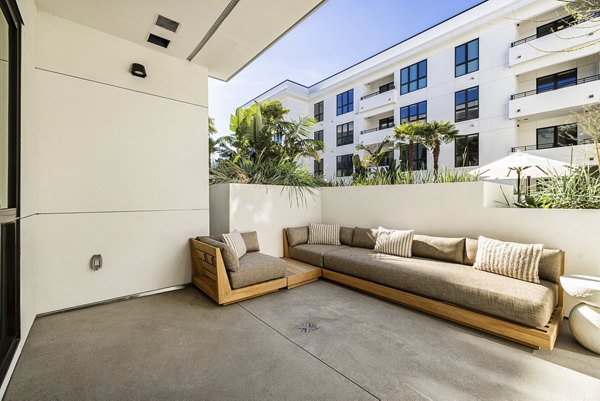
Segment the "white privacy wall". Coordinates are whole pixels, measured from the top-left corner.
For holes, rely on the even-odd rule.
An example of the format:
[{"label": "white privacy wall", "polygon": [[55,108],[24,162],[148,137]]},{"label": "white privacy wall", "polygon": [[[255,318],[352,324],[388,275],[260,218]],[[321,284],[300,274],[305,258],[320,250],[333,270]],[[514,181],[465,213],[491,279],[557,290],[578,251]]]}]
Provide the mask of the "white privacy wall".
[{"label": "white privacy wall", "polygon": [[307,194],[300,202],[295,196],[294,192],[287,188],[279,186],[232,184],[222,184],[211,187],[210,204],[211,234],[220,234],[229,232],[236,229],[241,232],[248,231],[257,231],[262,252],[270,255],[279,257],[283,256],[282,229],[288,227],[305,226],[312,222],[319,222],[321,218],[321,202],[318,190],[314,195]]},{"label": "white privacy wall", "polygon": [[[501,187],[494,183],[469,183],[333,188],[323,188],[321,192],[322,221],[326,223],[337,223],[348,226],[373,227],[381,226],[399,229],[414,229],[417,233],[441,236],[460,237],[465,236],[475,238],[482,235],[503,240],[530,243],[542,243],[548,248],[557,248],[566,252],[566,274],[600,275],[600,247],[598,243],[598,228],[600,224],[600,212],[596,210],[517,209],[492,206],[502,206]],[[574,304],[573,301],[567,298],[566,314]]]},{"label": "white privacy wall", "polygon": [[[27,28],[34,17],[37,21],[33,42],[24,53],[24,58],[31,56],[35,67],[24,76],[24,97],[28,99],[34,91],[34,111],[26,111],[22,120],[34,126],[23,129],[23,180],[22,269],[34,273],[35,314],[42,313],[190,282],[190,265],[187,237],[208,233],[207,111],[207,69],[43,12],[34,11],[24,23]],[[145,80],[135,77],[128,72],[132,62],[144,64],[149,75]],[[102,254],[105,266],[99,271],[90,270],[89,261],[92,254]]]}]

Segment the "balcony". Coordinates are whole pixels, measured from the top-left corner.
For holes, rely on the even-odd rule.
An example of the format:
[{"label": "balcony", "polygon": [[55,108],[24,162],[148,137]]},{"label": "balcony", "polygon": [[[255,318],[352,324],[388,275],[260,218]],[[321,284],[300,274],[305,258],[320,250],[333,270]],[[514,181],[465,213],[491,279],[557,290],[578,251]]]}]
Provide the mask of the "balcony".
[{"label": "balcony", "polygon": [[535,116],[540,116],[547,113],[558,112],[570,112],[582,106],[600,101],[600,74],[578,79],[573,85],[563,87],[540,93],[536,90],[532,90],[519,93],[512,95],[509,104],[509,119],[518,119]]},{"label": "balcony", "polygon": [[361,136],[360,134],[359,142],[365,145],[369,145],[374,144],[381,143],[386,137],[391,138],[393,137],[393,127],[382,129],[377,128],[373,128],[361,131]]},{"label": "balcony", "polygon": [[377,91],[361,97],[359,107],[359,113],[366,113],[365,117],[376,114],[381,111],[379,108],[389,105],[395,104],[398,97],[398,91],[393,87],[389,91],[381,92]]},{"label": "balcony", "polygon": [[574,26],[564,29],[552,34],[542,36],[534,35],[524,38],[512,43],[509,52],[509,65],[517,75],[538,69],[598,53],[597,46],[590,46],[598,40],[597,23],[593,21],[587,21]]},{"label": "balcony", "polygon": [[531,145],[515,147],[511,148],[512,152],[517,152],[524,151],[538,156],[560,161],[574,165],[591,164],[596,163],[595,151],[593,141],[589,138],[579,139],[578,144],[571,146],[560,146],[544,148],[538,148],[537,145]]}]

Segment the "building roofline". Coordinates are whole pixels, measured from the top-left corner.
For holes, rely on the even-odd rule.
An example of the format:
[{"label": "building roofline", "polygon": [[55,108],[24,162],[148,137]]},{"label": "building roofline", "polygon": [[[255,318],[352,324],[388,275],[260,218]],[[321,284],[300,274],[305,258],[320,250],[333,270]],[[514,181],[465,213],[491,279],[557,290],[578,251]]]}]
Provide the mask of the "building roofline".
[{"label": "building roofline", "polygon": [[345,68],[318,81],[308,86],[299,83],[289,79],[287,79],[277,84],[243,104],[247,104],[253,102],[274,89],[288,82],[298,85],[310,90],[311,88],[324,82],[357,66],[408,41],[433,29],[459,16],[476,8],[489,1],[490,0],[483,0],[478,3],[437,23],[394,44]]}]

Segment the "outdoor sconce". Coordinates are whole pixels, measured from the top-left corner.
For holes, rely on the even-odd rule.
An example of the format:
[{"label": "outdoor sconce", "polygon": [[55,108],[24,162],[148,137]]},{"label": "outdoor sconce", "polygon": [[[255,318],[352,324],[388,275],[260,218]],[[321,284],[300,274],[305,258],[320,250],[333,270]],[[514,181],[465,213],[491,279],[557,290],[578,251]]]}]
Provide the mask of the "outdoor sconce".
[{"label": "outdoor sconce", "polygon": [[141,64],[137,63],[133,63],[131,66],[131,71],[130,69],[131,74],[138,77],[145,78],[147,75],[145,67]]}]

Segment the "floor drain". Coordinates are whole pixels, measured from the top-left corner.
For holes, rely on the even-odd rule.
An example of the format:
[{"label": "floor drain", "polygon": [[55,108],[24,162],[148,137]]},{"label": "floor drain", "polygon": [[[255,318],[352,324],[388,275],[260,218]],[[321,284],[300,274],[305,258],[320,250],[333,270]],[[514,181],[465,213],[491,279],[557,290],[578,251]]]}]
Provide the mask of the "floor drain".
[{"label": "floor drain", "polygon": [[309,322],[305,322],[301,324],[298,327],[299,330],[306,333],[312,332],[318,329],[318,327],[315,323]]}]

